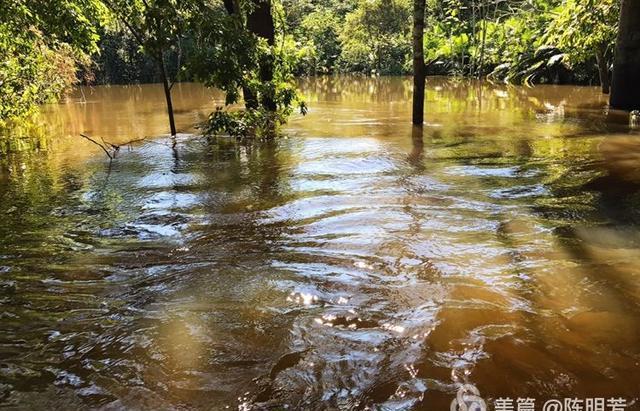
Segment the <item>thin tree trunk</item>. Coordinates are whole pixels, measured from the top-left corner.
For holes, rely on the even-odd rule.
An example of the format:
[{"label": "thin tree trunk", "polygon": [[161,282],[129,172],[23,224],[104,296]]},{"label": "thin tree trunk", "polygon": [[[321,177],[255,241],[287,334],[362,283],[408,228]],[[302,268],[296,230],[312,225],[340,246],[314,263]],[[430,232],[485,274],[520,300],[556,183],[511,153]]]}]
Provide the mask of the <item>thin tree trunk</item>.
[{"label": "thin tree trunk", "polygon": [[470,75],[472,76],[476,73],[477,53],[477,41],[476,5],[474,0],[472,0],[471,4],[472,16],[472,20],[471,24],[472,30],[471,43],[471,47],[475,50],[471,57],[470,66]]},{"label": "thin tree trunk", "polygon": [[609,70],[605,55],[606,49],[606,45],[602,44],[597,48],[596,53],[596,59],[598,67],[599,73],[600,82],[603,94],[610,94],[610,89]]},{"label": "thin tree trunk", "polygon": [[640,1],[636,0],[622,0],[619,29],[617,40],[612,83],[610,104],[612,108],[627,110],[640,109],[640,81],[638,81],[638,73],[640,73]]},{"label": "thin tree trunk", "polygon": [[169,119],[171,134],[171,136],[176,136],[177,132],[175,123],[173,107],[171,89],[168,78],[164,62],[163,54],[161,53],[158,59],[158,63],[163,83],[165,98],[166,99],[167,111]]},{"label": "thin tree trunk", "polygon": [[481,50],[479,66],[478,74],[478,78],[482,77],[484,69],[485,49],[486,45],[487,25],[487,20],[485,7],[484,0],[481,0],[481,13],[480,13],[482,21],[482,31]]},{"label": "thin tree trunk", "polygon": [[424,122],[424,108],[425,92],[426,68],[424,54],[424,36],[425,14],[426,0],[414,0],[413,42],[413,69],[414,73],[413,80],[413,111],[412,122],[416,125],[422,125]]}]

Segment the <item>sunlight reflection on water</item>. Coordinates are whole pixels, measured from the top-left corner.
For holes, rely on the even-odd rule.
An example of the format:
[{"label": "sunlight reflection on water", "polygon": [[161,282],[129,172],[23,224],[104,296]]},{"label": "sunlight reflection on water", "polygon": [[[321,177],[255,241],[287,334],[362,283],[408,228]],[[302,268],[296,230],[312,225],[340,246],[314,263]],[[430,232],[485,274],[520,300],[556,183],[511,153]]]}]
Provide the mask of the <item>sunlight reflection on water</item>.
[{"label": "sunlight reflection on water", "polygon": [[[640,379],[639,262],[640,140],[623,125],[609,122],[597,107],[605,102],[596,89],[572,87],[519,88],[431,78],[427,94],[429,125],[418,133],[410,127],[410,80],[405,78],[336,78],[302,79],[301,85],[311,109],[307,118],[294,117],[286,132],[290,139],[248,147],[181,134],[175,152],[163,136],[121,153],[110,169],[93,147],[72,136],[86,131],[110,139],[162,133],[165,126],[157,87],[95,89],[88,95],[95,103],[81,108],[74,104],[49,108],[52,134],[59,135],[50,152],[16,154],[0,160],[0,209],[8,211],[0,228],[0,325],[0,394],[4,403],[67,408],[78,406],[155,409],[292,407],[310,409],[380,407],[390,409],[447,409],[461,384],[473,383],[485,397],[636,397]],[[199,85],[179,85],[180,124],[186,132],[190,121],[211,109],[210,96]]]}]

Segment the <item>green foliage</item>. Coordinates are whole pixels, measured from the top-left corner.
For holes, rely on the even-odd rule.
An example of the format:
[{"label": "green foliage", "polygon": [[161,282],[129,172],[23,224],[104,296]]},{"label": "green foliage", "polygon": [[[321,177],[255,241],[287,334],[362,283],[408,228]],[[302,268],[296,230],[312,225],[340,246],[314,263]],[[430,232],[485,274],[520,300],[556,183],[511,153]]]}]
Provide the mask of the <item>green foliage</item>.
[{"label": "green foliage", "polygon": [[598,78],[594,63],[597,49],[609,50],[605,57],[611,61],[619,11],[618,0],[521,0],[505,2],[497,2],[486,0],[430,0],[425,38],[426,60],[439,62],[434,67],[447,74],[484,75],[491,73],[492,78],[518,82],[595,82]]},{"label": "green foliage", "polygon": [[[253,39],[255,47],[248,56],[258,61],[266,59],[273,62],[274,74],[272,81],[264,81],[259,78],[259,65],[247,65],[241,76],[237,76],[237,72],[216,74],[217,85],[227,91],[226,108],[219,107],[200,128],[207,135],[219,135],[223,134],[238,138],[273,138],[278,132],[280,126],[284,124],[296,106],[304,116],[307,110],[305,103],[300,98],[293,83],[292,70],[298,63],[297,56],[294,50],[295,44],[290,37],[284,36],[281,43],[271,47],[262,39]],[[233,105],[239,102],[240,90],[248,91],[255,95],[271,95],[276,105],[275,113],[262,105],[255,108],[248,107],[243,110],[239,110]],[[226,78],[220,74],[227,74]]]},{"label": "green foliage", "polygon": [[[199,126],[205,135],[226,135],[240,139],[272,139],[278,134],[280,126],[286,122],[292,111],[291,104],[281,103],[285,109],[275,112],[271,112],[261,107],[256,109],[233,110],[229,110],[219,107],[210,115],[208,121]],[[304,103],[300,103],[300,108],[303,113],[307,113]],[[278,97],[278,101],[282,101],[282,97]]]},{"label": "green foliage", "polygon": [[321,8],[310,13],[302,20],[300,28],[305,35],[307,43],[304,49],[306,53],[303,57],[309,57],[306,63],[305,72],[312,73],[331,73],[335,69],[337,61],[342,51],[342,45],[339,37],[340,17],[332,10],[328,8]]},{"label": "green foliage", "polygon": [[411,49],[411,17],[412,3],[408,0],[363,0],[357,3],[356,9],[348,14],[345,19],[345,23],[340,35],[343,51],[341,58],[342,67],[348,71],[357,71],[374,74],[400,74],[405,72]]},{"label": "green foliage", "polygon": [[411,27],[411,2],[406,0],[283,0],[282,4],[286,14],[285,31],[293,36],[298,52],[298,63],[292,71],[297,74],[327,74],[339,72],[359,72],[369,74],[404,74],[409,72],[410,37]]},{"label": "green foliage", "polygon": [[93,22],[104,18],[104,11],[99,2],[92,0],[12,0],[0,2],[0,55],[3,59],[0,63],[0,127],[4,128],[11,122],[32,113],[39,104],[57,100],[76,80],[76,71],[79,64],[87,64],[88,54],[97,50],[98,35]]},{"label": "green foliage", "polygon": [[[82,76],[85,81],[90,84],[122,84],[157,83],[161,81],[157,68],[156,62],[149,56],[140,52],[140,47],[137,41],[126,28],[118,27],[110,27],[102,29],[101,38],[99,43],[100,53],[94,56],[92,65]],[[171,53],[171,57],[168,62],[168,67],[172,68],[178,66],[175,57],[176,53]]]},{"label": "green foliage", "polygon": [[184,5],[191,5],[190,1],[180,2],[173,0],[102,0],[117,21],[125,27],[138,43],[142,51],[157,62],[164,61],[166,52],[178,50],[181,46],[181,39],[186,24],[185,20],[190,9]]},{"label": "green foliage", "polygon": [[106,11],[100,0],[3,0],[0,4],[0,14],[4,23],[14,28],[17,35],[22,30],[34,29],[40,31],[50,44],[66,43],[78,54],[88,54],[97,51],[97,42],[99,38],[97,31],[97,24],[106,18]]},{"label": "green foliage", "polygon": [[565,51],[574,63],[584,62],[594,58],[595,52],[599,49],[606,52],[615,42],[621,3],[617,0],[566,0],[554,10],[553,18],[545,33],[545,42],[553,44]]},{"label": "green foliage", "polygon": [[256,61],[259,59],[258,42],[257,38],[244,29],[241,16],[230,16],[222,6],[218,5],[210,8],[198,8],[193,10],[188,21],[188,28],[194,39],[194,44],[188,60],[187,70],[190,76],[210,87],[216,87],[226,92],[226,104],[235,104],[240,98],[240,91],[249,81],[249,74],[254,70]]},{"label": "green foliage", "polygon": [[[504,1],[482,0],[427,0],[427,16],[425,28],[425,58],[429,65],[429,73],[478,76],[493,73],[494,78],[516,81],[549,81],[596,82],[598,77],[594,65],[596,48],[604,48],[607,60],[611,61],[619,11],[619,0],[522,0]],[[411,2],[404,0],[353,0],[341,2],[329,0],[284,0],[287,16],[287,27],[304,56],[294,72],[311,74],[339,72],[360,72],[370,74],[398,74],[410,72],[411,17],[412,11]]]},{"label": "green foliage", "polygon": [[0,51],[5,58],[0,69],[0,125],[15,118],[26,115],[33,111],[36,105],[53,100],[75,80],[75,70],[73,54],[69,47],[65,44],[47,45],[40,31],[32,30],[20,35],[7,28],[3,22],[0,26]]}]

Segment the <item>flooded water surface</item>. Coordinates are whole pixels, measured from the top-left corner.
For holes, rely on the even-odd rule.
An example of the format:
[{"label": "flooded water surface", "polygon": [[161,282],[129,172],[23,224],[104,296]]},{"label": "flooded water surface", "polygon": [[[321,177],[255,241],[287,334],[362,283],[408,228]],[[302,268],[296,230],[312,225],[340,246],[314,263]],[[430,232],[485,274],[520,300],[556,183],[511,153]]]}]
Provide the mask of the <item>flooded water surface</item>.
[{"label": "flooded water surface", "polygon": [[[247,146],[229,140],[197,138],[191,125],[203,119],[223,98],[193,83],[176,86],[177,121],[182,128],[175,147],[169,139],[161,90],[158,86],[93,88],[74,94],[67,103],[44,109],[46,144],[0,157],[0,402],[8,409],[329,409],[448,410],[461,384],[473,384],[490,407],[499,398],[535,398],[538,410],[549,399],[624,398],[630,410],[638,408],[640,380],[640,137],[620,115],[605,113],[606,98],[596,88],[547,86],[528,88],[437,78],[428,80],[425,128],[411,128],[411,79],[338,77],[301,80],[300,86],[311,111],[306,117],[294,116],[278,141]],[[111,164],[98,147],[78,136],[82,133],[114,143],[150,137],[122,150]]]}]

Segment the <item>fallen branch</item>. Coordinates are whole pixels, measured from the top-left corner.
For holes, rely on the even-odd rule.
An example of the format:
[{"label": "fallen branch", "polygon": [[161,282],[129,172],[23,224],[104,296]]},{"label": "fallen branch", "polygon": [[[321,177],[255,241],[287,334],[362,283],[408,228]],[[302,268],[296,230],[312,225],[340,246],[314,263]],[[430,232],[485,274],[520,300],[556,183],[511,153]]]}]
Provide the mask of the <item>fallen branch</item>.
[{"label": "fallen branch", "polygon": [[102,144],[96,141],[90,137],[86,135],[82,134],[79,135],[84,138],[98,146],[102,149],[109,158],[112,161],[115,155],[112,155],[106,147]]},{"label": "fallen branch", "polygon": [[122,146],[129,146],[137,142],[145,141],[146,137],[141,138],[132,140],[121,144],[117,144],[111,143],[105,140],[101,136],[102,143],[101,143],[90,137],[84,134],[79,135],[101,148],[109,158],[110,160],[114,159]]}]

